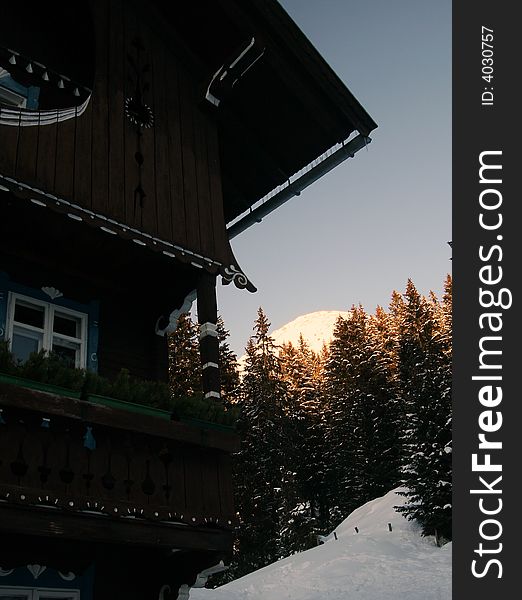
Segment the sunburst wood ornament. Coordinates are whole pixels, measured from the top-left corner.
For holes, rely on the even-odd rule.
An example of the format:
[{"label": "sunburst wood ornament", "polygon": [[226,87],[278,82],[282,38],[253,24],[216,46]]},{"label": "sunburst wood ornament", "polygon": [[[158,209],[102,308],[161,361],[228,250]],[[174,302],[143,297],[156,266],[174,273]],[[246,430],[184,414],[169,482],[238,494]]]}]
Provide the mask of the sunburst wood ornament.
[{"label": "sunburst wood ornament", "polygon": [[47,567],[42,565],[32,564],[34,565],[27,565],[27,568],[32,575],[34,579],[38,579],[39,576],[45,571]]},{"label": "sunburst wood ornament", "polygon": [[59,290],[54,287],[51,287],[45,286],[41,288],[44,293],[49,296],[53,300],[60,297],[63,297],[63,293]]},{"label": "sunburst wood ornament", "polygon": [[128,119],[135,125],[141,128],[149,128],[153,126],[154,120],[152,109],[146,104],[133,96],[125,99],[125,113]]}]

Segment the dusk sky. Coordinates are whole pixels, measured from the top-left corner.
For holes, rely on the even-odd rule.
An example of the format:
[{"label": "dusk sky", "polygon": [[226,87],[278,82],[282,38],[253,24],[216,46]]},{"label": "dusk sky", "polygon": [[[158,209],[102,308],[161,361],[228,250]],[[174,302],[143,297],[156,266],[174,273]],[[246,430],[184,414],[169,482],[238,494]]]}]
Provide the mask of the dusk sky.
[{"label": "dusk sky", "polygon": [[451,0],[365,0],[359,3],[352,0],[281,0],[286,10],[379,126],[371,135],[372,143],[276,211],[231,241],[239,264],[259,290],[255,295],[231,286],[218,286],[219,309],[231,334],[231,347],[242,356],[259,306],[265,310],[274,330],[304,313],[322,310],[346,310],[360,302],[371,313],[377,305],[388,306],[393,289],[403,292],[410,277],[422,294],[432,290],[440,296],[446,274],[451,271],[451,186]]}]

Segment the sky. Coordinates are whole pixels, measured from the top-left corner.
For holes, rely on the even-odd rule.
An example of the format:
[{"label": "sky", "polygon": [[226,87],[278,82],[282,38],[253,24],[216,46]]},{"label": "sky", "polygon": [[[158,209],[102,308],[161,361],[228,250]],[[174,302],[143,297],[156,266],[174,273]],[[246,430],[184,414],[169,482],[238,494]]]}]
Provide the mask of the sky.
[{"label": "sky", "polygon": [[379,126],[371,135],[372,143],[264,219],[231,241],[238,262],[259,291],[254,294],[229,286],[218,285],[218,308],[231,334],[229,341],[234,352],[242,356],[258,310],[261,305],[275,329],[305,313],[321,310],[347,310],[359,302],[372,314],[377,305],[388,307],[393,289],[403,293],[409,277],[423,295],[433,291],[440,297],[446,275],[451,271],[451,175],[451,0],[281,0],[281,4]]}]

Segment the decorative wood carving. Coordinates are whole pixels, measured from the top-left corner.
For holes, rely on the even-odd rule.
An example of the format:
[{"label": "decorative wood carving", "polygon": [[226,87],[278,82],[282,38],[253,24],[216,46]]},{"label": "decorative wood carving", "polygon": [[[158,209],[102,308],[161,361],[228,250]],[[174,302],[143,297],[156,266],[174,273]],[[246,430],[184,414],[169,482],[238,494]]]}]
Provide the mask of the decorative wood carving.
[{"label": "decorative wood carving", "polygon": [[134,217],[143,227],[143,210],[146,194],[143,184],[143,165],[145,161],[142,145],[143,130],[152,127],[154,122],[154,116],[151,108],[144,100],[146,94],[150,89],[148,78],[151,66],[148,60],[144,59],[145,48],[141,39],[136,36],[131,43],[133,50],[134,56],[128,51],[127,56],[127,61],[130,68],[129,78],[133,85],[133,94],[125,99],[125,114],[134,127],[136,134],[136,150],[134,156],[138,171],[138,181],[134,191]]},{"label": "decorative wood carving", "polygon": [[181,523],[193,526],[206,525],[227,530],[235,525],[231,497],[230,467],[223,452],[180,443],[166,438],[134,431],[126,431],[109,426],[90,424],[97,441],[95,449],[86,447],[84,441],[86,424],[82,419],[67,417],[65,407],[61,408],[62,416],[54,415],[42,428],[42,414],[34,410],[24,410],[11,405],[1,409],[4,422],[0,435],[0,502],[15,505],[59,509],[63,511],[121,518],[148,519],[157,522]]},{"label": "decorative wood carving", "polygon": [[54,287],[50,286],[44,286],[40,289],[53,300],[58,298],[63,297],[63,293],[59,290]]},{"label": "decorative wood carving", "polygon": [[27,568],[35,580],[45,571],[47,567],[42,565],[34,564],[30,565],[27,565]]}]

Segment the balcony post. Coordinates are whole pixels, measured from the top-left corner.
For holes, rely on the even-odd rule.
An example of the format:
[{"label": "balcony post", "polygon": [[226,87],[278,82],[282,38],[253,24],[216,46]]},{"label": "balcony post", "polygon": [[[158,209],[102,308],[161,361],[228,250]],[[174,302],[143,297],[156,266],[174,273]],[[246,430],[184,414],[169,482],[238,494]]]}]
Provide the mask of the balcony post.
[{"label": "balcony post", "polygon": [[201,273],[198,283],[197,292],[197,302],[198,320],[200,327],[200,352],[202,368],[202,377],[203,391],[205,398],[220,398],[219,343],[217,328],[216,276],[206,273]]}]

